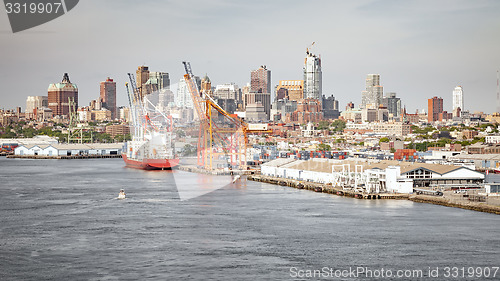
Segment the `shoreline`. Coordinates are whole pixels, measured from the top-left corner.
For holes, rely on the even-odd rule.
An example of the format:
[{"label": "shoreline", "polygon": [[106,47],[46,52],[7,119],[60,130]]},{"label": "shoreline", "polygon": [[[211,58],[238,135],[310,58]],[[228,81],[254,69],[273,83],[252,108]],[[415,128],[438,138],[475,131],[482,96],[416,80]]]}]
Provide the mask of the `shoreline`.
[{"label": "shoreline", "polygon": [[464,209],[500,215],[500,206],[489,205],[485,203],[471,202],[466,202],[462,203],[458,202],[454,202],[450,199],[434,196],[427,195],[405,194],[388,193],[386,194],[364,194],[359,192],[347,190],[327,184],[308,182],[303,182],[291,179],[280,178],[260,175],[248,175],[247,178],[249,180],[284,186],[287,186],[298,189],[304,189],[312,191],[333,194],[339,196],[343,196],[367,200],[380,200],[384,199],[401,200],[409,200],[418,203],[425,203],[444,206]]},{"label": "shoreline", "polygon": [[6,158],[10,158],[11,159],[15,158],[24,159],[57,159],[55,160],[64,159],[88,159],[109,158],[122,158],[121,154],[117,154],[119,155],[72,155],[68,156],[64,155],[51,156],[43,155],[7,155]]}]

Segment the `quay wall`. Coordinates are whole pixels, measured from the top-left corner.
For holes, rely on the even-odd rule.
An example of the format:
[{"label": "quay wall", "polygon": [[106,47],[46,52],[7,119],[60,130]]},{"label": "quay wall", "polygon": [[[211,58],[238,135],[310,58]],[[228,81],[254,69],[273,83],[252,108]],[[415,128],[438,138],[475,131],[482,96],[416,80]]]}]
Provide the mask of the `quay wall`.
[{"label": "quay wall", "polygon": [[260,175],[248,175],[247,178],[249,180],[291,187],[299,189],[303,189],[320,192],[362,199],[401,199],[408,200],[419,203],[427,203],[451,207],[461,208],[470,210],[496,214],[500,214],[500,207],[478,202],[453,202],[452,200],[445,198],[436,196],[409,194],[386,193],[376,194],[367,194],[350,190],[345,190],[341,187],[325,184],[309,182],[304,182],[296,180],[266,176],[258,174]]},{"label": "quay wall", "polygon": [[118,155],[76,155],[66,156],[62,155],[56,156],[36,155],[7,155],[7,158],[12,158],[33,159],[83,159],[104,158],[122,158],[121,154],[116,154]]}]

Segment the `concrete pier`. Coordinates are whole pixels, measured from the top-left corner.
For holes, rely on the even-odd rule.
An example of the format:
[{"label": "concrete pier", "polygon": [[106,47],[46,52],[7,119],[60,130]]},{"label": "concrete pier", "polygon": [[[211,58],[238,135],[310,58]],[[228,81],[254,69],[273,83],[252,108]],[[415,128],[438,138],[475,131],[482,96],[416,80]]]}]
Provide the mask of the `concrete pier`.
[{"label": "concrete pier", "polygon": [[184,171],[196,173],[206,174],[213,175],[249,175],[255,173],[255,171],[253,170],[224,170],[220,169],[212,170],[208,170],[200,168],[194,165],[188,165],[180,164],[175,168]]},{"label": "concrete pier", "polygon": [[367,194],[352,190],[346,190],[339,186],[334,186],[330,184],[326,184],[310,182],[305,182],[292,179],[280,178],[266,176],[260,175],[251,175],[247,176],[248,181],[249,180],[274,184],[291,187],[299,189],[304,189],[319,192],[333,194],[341,196],[353,197],[353,198],[374,200],[377,199],[408,199],[409,195],[407,194],[395,194],[391,193],[385,194]]},{"label": "concrete pier", "polygon": [[255,181],[291,187],[299,189],[305,189],[318,192],[333,194],[337,195],[369,200],[388,199],[398,200],[402,199],[420,203],[427,203],[451,207],[461,208],[471,210],[496,214],[500,214],[500,206],[489,205],[482,202],[455,202],[449,199],[438,196],[407,194],[390,193],[370,194],[363,193],[352,190],[345,190],[341,187],[328,184],[315,183],[311,182],[306,182],[290,179],[273,177],[258,174],[254,175],[248,175],[246,179]]},{"label": "concrete pier", "polygon": [[123,157],[119,154],[115,155],[76,155],[64,156],[60,155],[56,156],[34,155],[7,155],[7,158],[12,158],[33,159],[84,159],[105,158],[119,158]]}]

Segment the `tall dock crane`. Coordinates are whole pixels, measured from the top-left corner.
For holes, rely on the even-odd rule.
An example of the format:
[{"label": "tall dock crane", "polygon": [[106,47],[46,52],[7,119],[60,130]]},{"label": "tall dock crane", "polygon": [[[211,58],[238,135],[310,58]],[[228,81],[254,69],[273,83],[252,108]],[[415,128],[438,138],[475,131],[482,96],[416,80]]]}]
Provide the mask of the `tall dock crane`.
[{"label": "tall dock crane", "polygon": [[213,170],[214,166],[214,160],[226,160],[234,167],[241,169],[246,169],[246,150],[248,125],[241,119],[228,113],[221,107],[217,103],[211,96],[204,92],[200,92],[190,66],[190,62],[183,62],[186,73],[184,78],[192,98],[194,107],[200,123],[198,145],[197,149],[198,165],[208,170]]}]

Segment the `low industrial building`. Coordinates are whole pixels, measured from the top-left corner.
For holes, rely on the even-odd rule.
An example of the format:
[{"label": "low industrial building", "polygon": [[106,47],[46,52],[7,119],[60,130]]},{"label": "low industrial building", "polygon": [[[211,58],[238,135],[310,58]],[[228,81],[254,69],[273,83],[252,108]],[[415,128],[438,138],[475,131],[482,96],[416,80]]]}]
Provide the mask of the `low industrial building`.
[{"label": "low industrial building", "polygon": [[25,145],[21,145],[15,148],[14,155],[21,156],[51,156],[55,157],[60,156],[93,155],[99,155],[103,156],[108,155],[121,155],[123,143],[112,143],[108,144],[98,143],[91,143],[89,144],[52,144],[48,145],[44,144],[27,146]]},{"label": "low industrial building", "polygon": [[323,159],[299,160],[287,158],[280,158],[261,165],[261,173],[267,176],[278,177],[298,180],[336,185],[341,187],[358,189],[370,193],[388,192],[403,193],[412,193],[414,188],[420,187],[449,189],[461,187],[478,187],[484,182],[485,174],[463,166],[433,164],[395,161],[384,161],[374,162],[364,161]]}]

